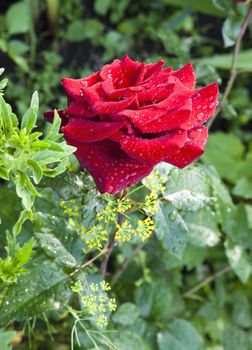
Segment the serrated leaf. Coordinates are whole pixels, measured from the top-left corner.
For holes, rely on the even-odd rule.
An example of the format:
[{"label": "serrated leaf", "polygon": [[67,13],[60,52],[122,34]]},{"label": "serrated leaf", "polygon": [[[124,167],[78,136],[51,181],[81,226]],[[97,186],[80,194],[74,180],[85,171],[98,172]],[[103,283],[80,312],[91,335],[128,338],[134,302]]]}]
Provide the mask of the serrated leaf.
[{"label": "serrated leaf", "polygon": [[186,234],[188,230],[185,222],[180,213],[175,210],[169,203],[165,202],[161,202],[158,206],[158,211],[153,217],[156,229],[155,231],[158,238],[162,243],[165,248],[169,250],[171,254],[173,254],[177,256],[181,256],[186,246]]},{"label": "serrated leaf", "polygon": [[48,310],[54,310],[59,308],[61,304],[65,305],[66,304],[71,293],[67,285],[68,277],[59,267],[47,262],[41,262],[29,268],[29,273],[19,278],[17,285],[10,287],[6,293],[0,315],[0,324],[5,324],[11,321],[27,319],[27,317],[31,317],[39,315]]},{"label": "serrated leaf", "polygon": [[197,193],[186,189],[182,189],[182,190],[169,194],[165,194],[163,197],[170,202],[171,202],[174,207],[185,212],[194,212],[198,211],[206,206],[211,200],[211,198],[201,193]]},{"label": "serrated leaf", "polygon": [[77,263],[75,259],[71,253],[66,249],[59,239],[52,234],[43,232],[45,233],[36,233],[36,237],[38,240],[42,249],[43,249],[48,257],[52,258],[55,262],[61,266],[71,267],[69,268],[75,267]]}]

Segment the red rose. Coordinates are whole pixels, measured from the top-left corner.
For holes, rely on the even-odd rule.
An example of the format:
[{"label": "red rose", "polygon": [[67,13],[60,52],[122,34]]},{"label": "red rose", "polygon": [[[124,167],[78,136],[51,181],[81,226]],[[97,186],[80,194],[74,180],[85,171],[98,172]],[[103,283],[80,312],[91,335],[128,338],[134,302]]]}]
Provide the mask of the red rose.
[{"label": "red rose", "polygon": [[[164,62],[162,60],[156,63],[146,64],[134,61],[126,56],[121,60],[115,60],[111,63],[102,67],[101,71],[81,79],[62,78],[62,83],[68,97],[68,108],[58,112],[62,119],[62,131],[68,144],[77,147],[76,155],[82,167],[88,170],[93,177],[100,192],[114,194],[127,187],[137,182],[149,174],[157,163],[165,161],[182,169],[203,154],[209,131],[202,124],[211,117],[216,107],[218,92],[218,84],[214,83],[206,87],[195,90],[195,77],[192,65],[188,64],[178,70],[173,72],[171,67],[163,69]],[[50,111],[45,114],[46,119],[52,120],[54,114]]]}]

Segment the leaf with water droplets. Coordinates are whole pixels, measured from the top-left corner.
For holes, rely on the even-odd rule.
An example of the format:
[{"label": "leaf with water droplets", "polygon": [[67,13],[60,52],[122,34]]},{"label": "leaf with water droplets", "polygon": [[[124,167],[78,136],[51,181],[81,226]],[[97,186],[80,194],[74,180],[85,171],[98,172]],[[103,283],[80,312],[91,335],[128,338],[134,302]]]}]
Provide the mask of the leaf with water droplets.
[{"label": "leaf with water droplets", "polygon": [[70,289],[67,285],[68,277],[59,267],[47,261],[39,262],[30,267],[30,273],[23,276],[19,279],[17,284],[8,288],[6,295],[1,308],[0,319],[0,324],[5,324],[14,320],[21,320],[30,317],[36,316],[48,310],[56,310],[67,303],[71,293]]},{"label": "leaf with water droplets", "polygon": [[172,254],[177,256],[181,256],[186,246],[186,238],[187,228],[185,223],[181,215],[175,210],[173,206],[166,202],[163,202],[158,205],[158,212],[154,214],[154,220],[156,228],[156,234],[158,238],[162,243],[164,247],[168,249]]}]

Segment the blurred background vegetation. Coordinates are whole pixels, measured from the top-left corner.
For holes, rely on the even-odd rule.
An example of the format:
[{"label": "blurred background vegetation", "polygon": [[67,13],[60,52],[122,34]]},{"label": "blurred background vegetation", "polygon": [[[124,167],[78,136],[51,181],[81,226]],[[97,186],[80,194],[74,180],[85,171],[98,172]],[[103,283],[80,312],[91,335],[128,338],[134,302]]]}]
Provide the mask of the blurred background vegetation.
[{"label": "blurred background vegetation", "polygon": [[[237,66],[238,73],[233,89],[222,106],[221,112],[211,127],[209,140],[203,162],[214,166],[228,190],[225,207],[232,201],[235,205],[233,216],[234,224],[230,230],[227,225],[223,228],[215,217],[208,217],[208,227],[220,237],[211,244],[199,229],[198,235],[180,260],[163,250],[155,237],[146,244],[145,251],[136,254],[130,244],[120,247],[110,266],[111,279],[118,304],[129,303],[112,320],[112,328],[123,330],[117,341],[120,350],[196,350],[200,349],[223,350],[252,350],[252,315],[251,311],[252,293],[252,261],[251,257],[252,241],[252,73],[252,29],[251,22],[243,40]],[[8,81],[5,97],[19,115],[25,111],[33,91],[38,89],[40,96],[39,128],[44,128],[43,111],[54,108],[60,109],[66,105],[66,99],[59,83],[62,77],[80,78],[98,69],[104,64],[127,54],[135,60],[150,62],[163,58],[167,66],[171,65],[176,69],[190,61],[195,66],[198,86],[217,81],[222,93],[230,76],[232,52],[248,9],[249,5],[237,4],[231,0],[43,0],[0,0],[0,66],[5,68]],[[50,349],[69,350],[69,336],[73,321],[53,311],[49,316],[50,320],[38,320],[35,329],[30,328],[32,350]],[[15,329],[20,331],[15,337],[14,348],[28,350],[28,335],[21,332],[21,326],[17,324]],[[227,236],[233,245],[241,247],[243,255],[237,266],[232,259],[234,252],[230,246],[224,245]],[[80,335],[81,349],[92,349],[84,334]],[[190,298],[194,293],[189,289],[195,285],[200,294],[196,299]],[[0,196],[2,200],[10,201],[3,188]],[[234,269],[237,276],[232,273],[227,265],[227,258]],[[175,318],[187,319],[187,324],[180,323]],[[117,271],[123,265],[123,269],[118,276]],[[169,326],[169,333],[163,332]],[[175,340],[171,340],[171,333]]]}]

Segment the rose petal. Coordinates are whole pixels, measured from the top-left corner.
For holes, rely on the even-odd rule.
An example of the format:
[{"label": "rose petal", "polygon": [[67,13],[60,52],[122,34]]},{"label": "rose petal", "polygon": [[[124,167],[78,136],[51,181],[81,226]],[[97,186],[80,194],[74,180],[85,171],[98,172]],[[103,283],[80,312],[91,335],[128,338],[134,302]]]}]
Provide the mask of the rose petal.
[{"label": "rose petal", "polygon": [[186,131],[179,131],[162,136],[157,138],[151,139],[145,139],[134,137],[126,136],[122,138],[120,142],[123,150],[131,157],[135,159],[147,163],[145,164],[154,165],[166,159],[168,155],[178,151],[182,147],[183,147],[187,139],[187,135]]},{"label": "rose petal", "polygon": [[203,88],[202,88],[195,91],[192,97],[192,113],[189,120],[185,123],[181,125],[181,129],[190,129],[195,126],[201,125],[210,118],[213,114],[216,108],[218,97],[218,85],[214,83]]},{"label": "rose petal", "polygon": [[196,78],[192,64],[187,64],[180,69],[176,71],[173,72],[172,75],[178,78],[186,87],[190,89],[194,89],[196,82]]},{"label": "rose petal", "polygon": [[[155,107],[163,109],[171,109],[176,108],[184,103],[186,99],[190,98],[193,94],[195,92],[187,88],[182,84],[178,78],[174,77],[169,77],[167,81],[167,85],[168,87],[169,85],[168,84],[174,84],[174,87],[172,93],[171,93],[163,100],[159,102],[155,103]],[[142,108],[146,108],[148,106],[153,106],[153,104],[151,105],[146,105]]]},{"label": "rose petal", "polygon": [[121,61],[119,60],[114,61],[112,64],[104,66],[101,71],[100,75],[105,82],[108,79],[112,81],[115,88],[123,88],[131,86],[135,84],[136,79],[139,74],[138,72],[138,68],[142,65],[142,63],[135,61],[131,60],[128,56],[125,56]]},{"label": "rose petal", "polygon": [[145,80],[149,78],[150,76],[155,75],[161,72],[163,66],[165,62],[163,61],[165,60],[160,60],[159,62],[153,63],[145,64],[146,72],[144,78]]},{"label": "rose petal", "polygon": [[181,124],[191,119],[190,118],[192,108],[190,99],[188,99],[183,106],[173,110],[171,110],[162,115],[157,119],[146,124],[141,127],[139,127],[142,132],[147,133],[156,133],[170,130],[175,129],[179,129]]},{"label": "rose petal", "polygon": [[94,111],[90,109],[89,105],[84,101],[80,103],[81,102],[76,102],[72,101],[66,109],[64,110],[65,114],[73,116],[89,118],[95,117],[98,114],[94,112]]},{"label": "rose petal", "polygon": [[95,84],[101,80],[100,77],[99,73],[94,73],[84,78],[80,79],[63,78],[62,77],[61,82],[68,96],[69,97],[78,101],[82,101],[83,97],[81,89],[84,87],[89,87]]},{"label": "rose petal", "polygon": [[125,121],[119,122],[103,122],[89,121],[84,119],[72,117],[69,121],[67,125],[62,129],[64,135],[74,140],[81,142],[94,142],[102,140],[108,138],[112,134],[118,130],[124,125]]},{"label": "rose petal", "polygon": [[120,101],[113,101],[109,102],[103,101],[98,102],[93,105],[93,110],[98,114],[104,114],[115,113],[129,107],[135,100],[136,102],[136,98],[135,96],[131,96],[130,98]]},{"label": "rose petal", "polygon": [[198,126],[193,129],[188,131],[188,139],[183,147],[176,153],[170,153],[164,161],[180,168],[184,168],[204,153],[204,148],[206,144],[208,135],[208,129],[204,126]]},{"label": "rose petal", "polygon": [[102,193],[106,192],[110,194],[115,194],[137,182],[146,176],[152,171],[153,167],[149,166],[131,158],[122,151],[119,144],[109,140],[92,143],[78,142],[66,137],[67,143],[78,148],[75,153],[82,167],[88,170],[94,179],[99,191]]},{"label": "rose petal", "polygon": [[167,83],[166,85],[156,86],[147,90],[141,92],[137,92],[137,97],[141,105],[152,103],[152,104],[156,103],[161,100],[165,99],[169,96],[171,95],[171,94],[174,90],[175,84],[171,83]]}]

